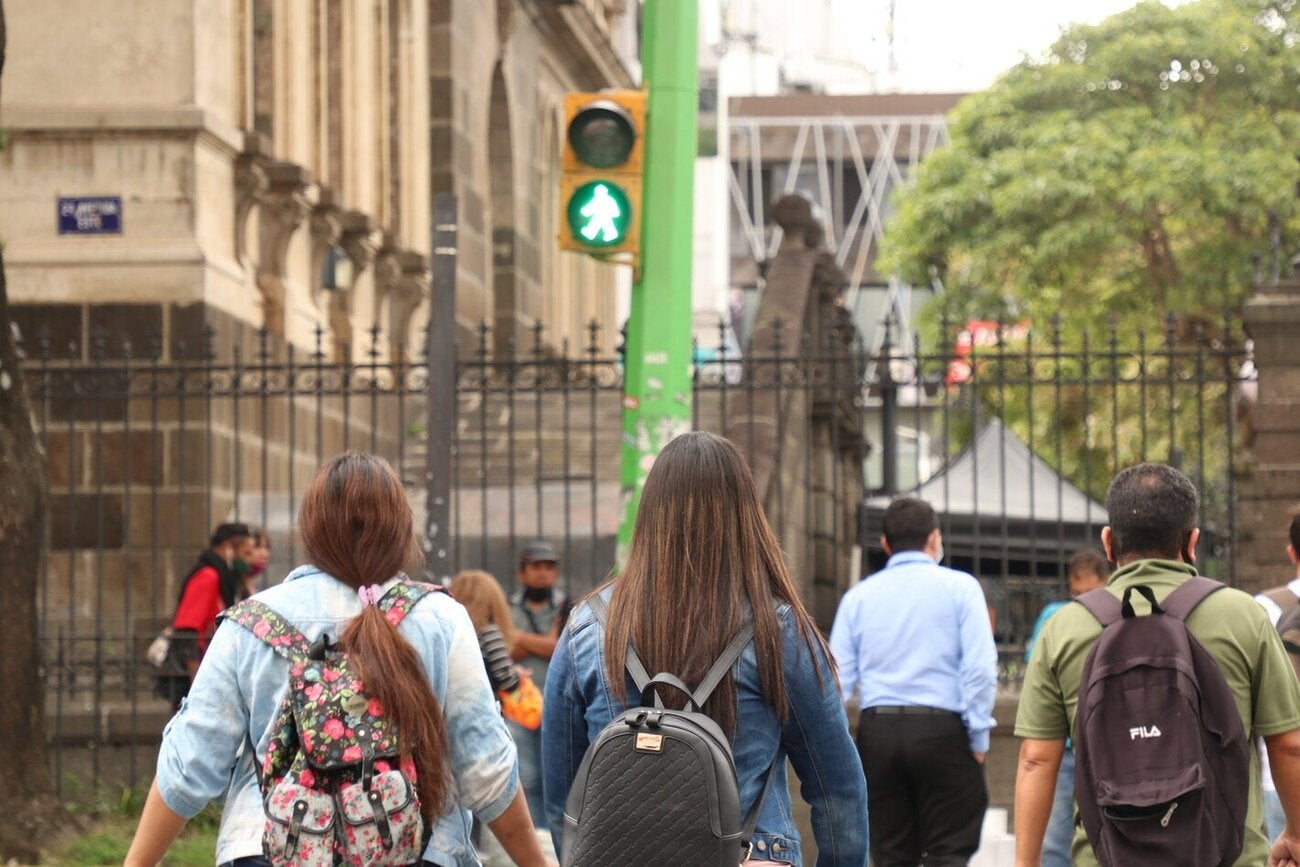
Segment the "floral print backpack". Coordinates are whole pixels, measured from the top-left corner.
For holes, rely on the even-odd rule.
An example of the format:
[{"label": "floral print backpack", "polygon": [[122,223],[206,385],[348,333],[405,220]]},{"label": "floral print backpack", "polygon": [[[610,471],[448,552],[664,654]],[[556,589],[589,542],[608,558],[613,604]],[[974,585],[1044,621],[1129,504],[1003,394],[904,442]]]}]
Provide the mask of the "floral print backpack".
[{"label": "floral print backpack", "polygon": [[[413,761],[399,758],[397,727],[354,674],[346,653],[335,650],[324,634],[314,644],[276,612],[254,598],[234,606],[224,616],[243,627],[289,661],[289,689],[274,722],[265,762],[258,776],[266,816],[262,849],[273,865],[332,867],[336,865],[407,865],[420,862],[425,839]],[[391,587],[376,604],[395,628],[416,602],[440,587],[403,580]]]}]

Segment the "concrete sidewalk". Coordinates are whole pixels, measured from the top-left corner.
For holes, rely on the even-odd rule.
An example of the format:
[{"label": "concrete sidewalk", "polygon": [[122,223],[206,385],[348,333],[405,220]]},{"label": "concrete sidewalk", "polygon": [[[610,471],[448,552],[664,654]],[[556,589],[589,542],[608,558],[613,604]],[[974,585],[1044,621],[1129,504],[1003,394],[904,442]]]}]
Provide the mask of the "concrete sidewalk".
[{"label": "concrete sidewalk", "polygon": [[1015,839],[1008,824],[1008,813],[1005,808],[991,807],[986,811],[981,837],[981,847],[969,863],[970,867],[1012,867],[1014,860]]}]

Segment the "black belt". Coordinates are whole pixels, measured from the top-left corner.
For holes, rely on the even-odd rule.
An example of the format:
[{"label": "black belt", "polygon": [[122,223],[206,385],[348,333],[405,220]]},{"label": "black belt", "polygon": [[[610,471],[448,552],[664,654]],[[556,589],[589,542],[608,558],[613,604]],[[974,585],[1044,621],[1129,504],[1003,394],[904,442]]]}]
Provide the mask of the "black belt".
[{"label": "black belt", "polygon": [[961,717],[958,713],[945,709],[922,706],[873,706],[863,710],[864,714],[869,716],[878,715],[919,716],[952,716]]}]

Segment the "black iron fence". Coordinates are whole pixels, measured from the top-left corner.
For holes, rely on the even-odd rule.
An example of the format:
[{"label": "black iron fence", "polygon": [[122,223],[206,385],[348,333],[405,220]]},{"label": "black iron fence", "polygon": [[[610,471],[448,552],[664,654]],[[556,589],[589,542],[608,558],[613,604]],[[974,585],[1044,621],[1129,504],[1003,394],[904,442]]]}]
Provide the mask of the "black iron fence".
[{"label": "black iron fence", "polygon": [[[454,402],[431,408],[428,364],[374,329],[363,351],[335,351],[320,333],[306,351],[254,330],[206,334],[200,345],[168,344],[160,336],[141,348],[96,337],[87,345],[56,346],[39,334],[27,341],[29,384],[50,467],[51,505],[40,605],[55,772],[61,786],[146,783],[168,707],[150,695],[151,675],[142,651],[172,614],[181,582],[215,523],[242,519],[267,529],[274,548],[266,580],[279,580],[302,556],[293,520],[303,487],[321,460],[351,446],[378,452],[399,468],[419,518],[431,496],[451,498],[450,568],[486,568],[513,590],[517,549],[525,540],[543,536],[558,547],[568,591],[578,595],[602,581],[613,564],[621,512],[622,362],[600,324],[576,341],[554,341],[540,326],[497,356],[487,327],[474,347],[461,347],[455,377]],[[879,516],[891,493],[917,488],[941,513],[949,563],[978,575],[986,589],[1009,683],[1015,680],[1024,642],[1042,604],[1065,595],[1065,565],[1078,547],[1096,546],[1106,483],[1116,469],[1143,458],[1177,463],[1195,480],[1203,495],[1201,564],[1209,575],[1234,581],[1236,429],[1245,354],[1230,321],[1211,334],[1171,322],[1158,333],[1093,337],[993,323],[941,327],[927,350],[903,352],[897,333],[869,346],[855,333],[801,334],[779,322],[764,355],[740,357],[725,325],[694,348],[694,427],[725,432],[753,457],[775,523],[823,623],[848,584],[880,563]],[[440,411],[454,415],[453,443],[428,443],[425,424]],[[430,479],[426,471],[429,447],[452,449],[451,479]]]}]

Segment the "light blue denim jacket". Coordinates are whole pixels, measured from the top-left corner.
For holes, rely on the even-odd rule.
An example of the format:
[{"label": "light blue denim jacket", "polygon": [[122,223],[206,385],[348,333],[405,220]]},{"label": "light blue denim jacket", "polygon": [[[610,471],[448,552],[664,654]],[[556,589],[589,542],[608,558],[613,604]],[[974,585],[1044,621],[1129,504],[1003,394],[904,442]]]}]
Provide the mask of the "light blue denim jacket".
[{"label": "light blue denim jacket", "polygon": [[[802,864],[800,841],[792,812],[786,772],[787,758],[799,777],[801,797],[811,806],[819,867],[866,867],[868,855],[867,799],[862,766],[850,733],[835,678],[823,654],[814,659],[798,635],[791,608],[783,603],[776,611],[784,632],[783,661],[789,711],[784,725],[762,695],[755,647],[751,641],[737,664],[738,726],[732,746],[741,790],[742,815],[749,811],[762,789],[768,769],[775,759],[778,773],[759,813],[753,858]],[[585,603],[576,609],[553,655],[546,685],[543,722],[544,797],[548,821],[557,851],[561,851],[564,803],[588,744],[626,706],[615,704],[606,679],[604,663],[604,630]],[[638,704],[641,696],[629,677],[627,681],[628,707]]]},{"label": "light blue denim jacket", "polygon": [[[187,699],[165,730],[155,778],[165,803],[180,816],[192,817],[210,801],[224,795],[225,802],[217,844],[216,863],[262,854],[263,808],[246,743],[255,741],[258,764],[263,761],[274,715],[288,687],[288,662],[242,627],[223,621],[211,642]],[[441,867],[473,867],[480,864],[469,838],[472,812],[485,822],[496,820],[512,802],[519,784],[515,748],[494,702],[472,623],[462,606],[444,594],[432,593],[416,604],[400,625],[400,632],[418,651],[444,713],[451,747],[452,775],[458,806],[436,820],[424,859]],[[290,621],[312,641],[324,632],[336,640],[346,622],[361,612],[356,591],[313,566],[301,566],[281,583],[254,596]]]}]

